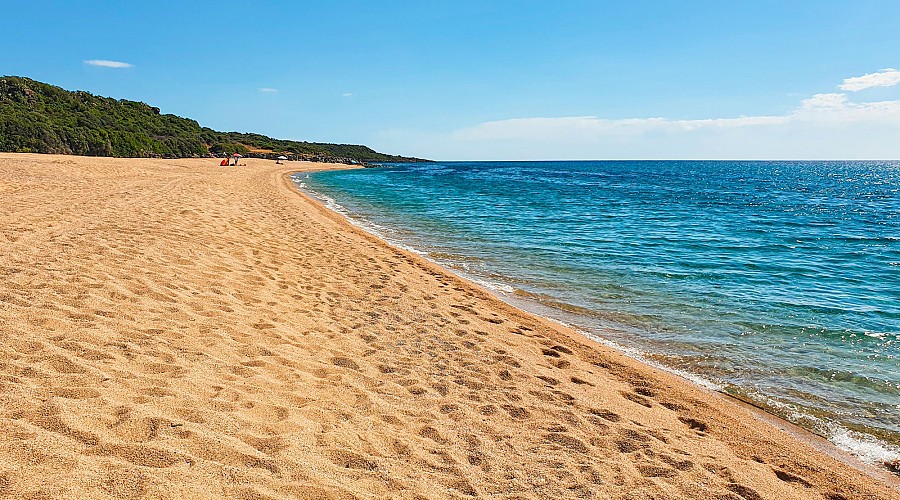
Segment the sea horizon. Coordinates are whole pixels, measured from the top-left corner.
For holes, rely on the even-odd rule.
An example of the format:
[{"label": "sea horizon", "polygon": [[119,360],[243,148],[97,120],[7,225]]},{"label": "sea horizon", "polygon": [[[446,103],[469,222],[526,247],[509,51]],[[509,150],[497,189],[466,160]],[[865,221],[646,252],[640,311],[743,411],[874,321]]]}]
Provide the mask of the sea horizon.
[{"label": "sea horizon", "polygon": [[[900,408],[900,366],[897,362],[900,314],[890,303],[897,294],[886,287],[869,290],[855,282],[887,277],[900,270],[897,227],[900,162],[885,160],[603,160],[432,162],[424,164],[386,164],[374,169],[322,172],[293,178],[302,188],[364,229],[492,290],[509,303],[572,327],[635,358],[743,400],[829,439],[832,443],[870,463],[900,459],[900,423],[890,415]],[[821,277],[813,259],[827,257],[832,251],[850,260],[831,263],[842,270],[855,266],[853,245],[860,240],[885,247],[854,274]],[[845,238],[843,249],[803,248],[803,224],[810,224],[812,239]],[[749,239],[736,220],[749,214],[771,228]],[[767,237],[781,237],[796,230],[801,244],[791,246]],[[616,204],[625,214],[610,211],[591,212],[592,203]],[[776,213],[762,213],[770,193],[779,195]],[[886,208],[882,219],[866,220],[861,211]],[[708,164],[727,168],[728,179],[717,179]],[[739,259],[751,271],[730,269],[728,259]],[[821,179],[831,179],[822,192],[809,191]],[[749,253],[740,247],[749,241],[763,245]],[[591,223],[567,227],[566,223],[589,216]],[[836,300],[820,289],[824,285],[843,295]],[[754,282],[767,277],[782,281],[774,286]],[[666,263],[652,260],[671,251],[675,256]],[[805,202],[802,196],[823,198],[815,206]],[[827,228],[839,226],[846,234],[829,235]],[[766,301],[752,295],[763,292],[775,295]],[[845,190],[861,181],[865,189]],[[828,195],[842,202],[829,207]],[[591,254],[605,252],[607,263]],[[800,270],[779,264],[786,259]],[[473,196],[484,206],[465,202]],[[797,258],[796,249],[812,254]],[[755,301],[752,307],[742,307],[742,301]],[[802,223],[790,220],[794,215],[805,218]],[[707,225],[691,222],[701,216]],[[725,237],[728,246],[715,243]],[[778,352],[761,355],[776,346]],[[516,216],[517,208],[529,215]]]}]

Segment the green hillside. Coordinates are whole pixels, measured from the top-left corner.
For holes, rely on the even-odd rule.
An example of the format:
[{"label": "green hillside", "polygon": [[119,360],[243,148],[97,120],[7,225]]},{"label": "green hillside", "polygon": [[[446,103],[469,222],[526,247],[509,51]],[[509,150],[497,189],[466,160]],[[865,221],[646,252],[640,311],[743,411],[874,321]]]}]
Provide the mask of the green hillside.
[{"label": "green hillside", "polygon": [[196,121],[170,114],[161,114],[159,109],[144,103],[96,96],[84,91],[71,91],[22,77],[0,77],[0,152],[26,152],[125,157],[182,157],[205,156],[213,153],[258,151],[330,158],[342,158],[368,162],[406,162],[423,160],[379,153],[363,145],[316,143],[275,139],[261,135],[232,132],[219,132],[199,125]]}]

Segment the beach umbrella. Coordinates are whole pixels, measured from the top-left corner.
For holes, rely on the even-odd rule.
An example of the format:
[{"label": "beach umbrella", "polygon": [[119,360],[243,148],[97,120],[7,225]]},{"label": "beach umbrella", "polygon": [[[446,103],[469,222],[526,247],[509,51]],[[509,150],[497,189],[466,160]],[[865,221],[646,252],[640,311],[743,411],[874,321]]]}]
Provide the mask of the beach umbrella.
[{"label": "beach umbrella", "polygon": [[287,157],[283,156],[278,156],[277,159],[280,160],[287,160]]},{"label": "beach umbrella", "polygon": [[241,157],[243,156],[237,153],[235,153],[231,156],[236,157]]}]

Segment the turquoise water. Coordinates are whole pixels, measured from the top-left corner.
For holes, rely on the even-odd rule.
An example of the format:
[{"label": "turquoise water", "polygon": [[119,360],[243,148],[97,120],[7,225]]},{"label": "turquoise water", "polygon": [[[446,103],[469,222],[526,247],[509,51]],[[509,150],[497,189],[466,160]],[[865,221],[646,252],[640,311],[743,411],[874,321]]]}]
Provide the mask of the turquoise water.
[{"label": "turquoise water", "polygon": [[378,168],[295,175],[295,180],[356,222],[393,242],[413,249],[467,277],[494,289],[501,297],[567,323],[630,352],[752,402],[819,433],[872,462],[900,457],[900,162],[746,162],[638,161],[630,162],[494,162],[388,165]]}]

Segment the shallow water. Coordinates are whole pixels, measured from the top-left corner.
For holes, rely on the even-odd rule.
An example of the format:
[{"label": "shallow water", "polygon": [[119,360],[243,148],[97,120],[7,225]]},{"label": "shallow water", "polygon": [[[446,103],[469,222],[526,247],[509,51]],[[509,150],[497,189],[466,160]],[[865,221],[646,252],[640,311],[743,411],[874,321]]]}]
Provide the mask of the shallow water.
[{"label": "shallow water", "polygon": [[697,377],[817,432],[872,462],[900,457],[900,162],[751,162],[637,161],[629,162],[495,162],[415,164],[295,175],[295,180],[359,224],[395,243],[407,246],[511,299],[672,369]]}]

